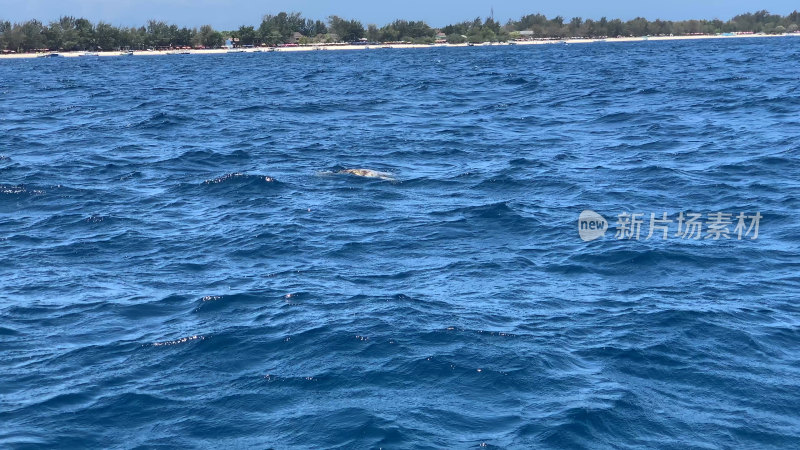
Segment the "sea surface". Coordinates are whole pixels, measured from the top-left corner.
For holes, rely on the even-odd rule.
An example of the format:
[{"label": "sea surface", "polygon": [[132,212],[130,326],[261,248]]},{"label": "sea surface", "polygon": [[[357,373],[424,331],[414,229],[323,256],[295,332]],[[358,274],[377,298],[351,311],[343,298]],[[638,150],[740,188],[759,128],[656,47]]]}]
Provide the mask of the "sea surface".
[{"label": "sea surface", "polygon": [[[0,60],[0,447],[113,448],[797,448],[800,431],[800,38],[786,38],[425,49],[22,60]],[[646,239],[651,213],[675,219],[681,211],[732,213],[729,239],[681,239],[674,228]],[[584,210],[594,210],[609,222],[605,237],[585,243],[578,234],[578,216]],[[623,213],[643,213],[641,239],[617,239]],[[761,215],[758,236],[734,234],[738,214]],[[388,172],[393,180],[340,173],[353,167]]]}]

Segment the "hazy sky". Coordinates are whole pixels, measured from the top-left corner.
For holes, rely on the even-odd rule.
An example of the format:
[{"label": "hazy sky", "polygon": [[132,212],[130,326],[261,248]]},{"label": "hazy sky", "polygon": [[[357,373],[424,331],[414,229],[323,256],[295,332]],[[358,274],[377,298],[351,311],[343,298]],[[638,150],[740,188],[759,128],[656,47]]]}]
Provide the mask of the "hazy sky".
[{"label": "hazy sky", "polygon": [[453,22],[488,16],[493,6],[495,18],[504,22],[509,18],[517,18],[524,14],[541,12],[549,16],[596,18],[603,16],[627,19],[642,16],[651,19],[719,18],[726,20],[739,13],[766,9],[773,13],[784,15],[800,7],[798,0],[661,0],[657,1],[635,0],[598,1],[594,0],[562,0],[549,2],[514,0],[409,0],[396,1],[378,0],[342,0],[338,1],[316,0],[239,0],[235,1],[217,0],[0,0],[0,20],[19,21],[35,18],[47,22],[63,15],[83,16],[93,21],[103,20],[118,25],[140,25],[152,18],[188,26],[207,24],[223,29],[237,28],[243,24],[256,25],[264,14],[285,11],[299,11],[307,17],[323,19],[332,14],[381,25],[396,18],[424,20],[433,26],[442,26]]}]

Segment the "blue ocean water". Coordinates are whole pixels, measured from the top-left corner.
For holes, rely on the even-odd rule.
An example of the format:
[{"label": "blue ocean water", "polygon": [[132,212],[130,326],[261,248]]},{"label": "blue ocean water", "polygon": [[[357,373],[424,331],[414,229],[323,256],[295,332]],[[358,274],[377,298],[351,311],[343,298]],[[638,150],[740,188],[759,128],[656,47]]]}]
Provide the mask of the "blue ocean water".
[{"label": "blue ocean water", "polygon": [[[0,447],[111,447],[406,448],[410,447],[787,448],[800,443],[800,241],[797,235],[800,205],[800,39],[790,38],[219,55],[0,61]],[[615,239],[617,215],[625,212],[676,216],[680,211],[762,214],[758,239]],[[606,217],[611,227],[604,238],[585,243],[578,235],[578,215],[588,208]],[[394,181],[338,173],[351,167],[390,172]]]}]

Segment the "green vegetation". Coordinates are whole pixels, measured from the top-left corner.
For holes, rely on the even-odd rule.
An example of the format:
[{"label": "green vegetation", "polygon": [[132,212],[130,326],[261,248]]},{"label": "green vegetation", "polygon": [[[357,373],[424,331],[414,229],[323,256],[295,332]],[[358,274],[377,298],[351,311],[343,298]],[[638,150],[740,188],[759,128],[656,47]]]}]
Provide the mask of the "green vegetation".
[{"label": "green vegetation", "polygon": [[375,25],[370,25],[370,29],[367,36],[368,40],[378,42],[398,42],[433,43],[436,34],[435,30],[422,21],[415,21],[397,20],[378,29]]},{"label": "green vegetation", "polygon": [[[503,27],[497,22],[490,18],[488,18],[483,21],[477,17],[474,21],[445,26],[442,30],[448,37],[449,42],[452,35],[461,36],[460,40],[472,43],[506,41],[509,39],[509,32],[514,30]],[[512,26],[513,22],[509,21],[508,27]]]},{"label": "green vegetation", "polygon": [[238,31],[230,33],[232,37],[239,38],[242,45],[257,45],[261,44],[274,45],[293,42],[294,33],[298,33],[307,37],[327,34],[327,29],[326,24],[318,20],[314,21],[309,19],[305,19],[298,13],[290,13],[282,12],[276,15],[265,15],[257,31],[254,28],[251,35],[249,30],[253,27],[241,27]]},{"label": "green vegetation", "polygon": [[365,31],[363,25],[358,20],[346,20],[334,15],[329,18],[329,22],[332,33],[338,36],[339,40],[347,42],[359,40],[364,37]]},{"label": "green vegetation", "polygon": [[397,20],[382,27],[369,23],[366,28],[361,22],[331,15],[326,22],[304,18],[300,13],[282,13],[264,16],[259,26],[242,26],[238,30],[218,31],[207,25],[198,28],[187,28],[152,20],[144,26],[137,28],[116,27],[104,22],[94,24],[83,18],[63,17],[46,25],[36,20],[13,24],[0,19],[0,50],[22,52],[49,50],[67,51],[84,50],[106,50],[191,47],[196,48],[214,48],[222,46],[226,38],[230,38],[238,45],[266,45],[350,42],[365,39],[371,42],[395,42],[434,43],[438,32],[443,33],[449,43],[506,41],[521,38],[557,38],[578,37],[593,38],[627,36],[711,34],[731,32],[745,32],[774,34],[798,32],[800,28],[800,13],[795,11],[786,16],[774,15],[764,11],[739,15],[726,22],[720,20],[652,21],[642,18],[626,21],[603,18],[596,20],[575,17],[568,21],[560,16],[550,19],[541,14],[527,15],[517,20],[509,20],[504,26],[491,18],[481,19],[448,25],[438,30],[421,21]]},{"label": "green vegetation", "polygon": [[773,34],[797,31],[800,26],[800,14],[797,10],[787,16],[773,15],[763,10],[758,12],[738,15],[726,22],[717,19],[709,20],[664,21],[660,20],[650,21],[640,17],[624,22],[619,19],[608,19],[604,17],[598,20],[584,19],[576,17],[567,22],[561,16],[549,19],[540,14],[523,16],[519,21],[510,21],[506,28],[511,31],[531,30],[534,37],[545,38],[585,37],[589,38],[627,36],[714,34],[733,32],[745,32]]}]

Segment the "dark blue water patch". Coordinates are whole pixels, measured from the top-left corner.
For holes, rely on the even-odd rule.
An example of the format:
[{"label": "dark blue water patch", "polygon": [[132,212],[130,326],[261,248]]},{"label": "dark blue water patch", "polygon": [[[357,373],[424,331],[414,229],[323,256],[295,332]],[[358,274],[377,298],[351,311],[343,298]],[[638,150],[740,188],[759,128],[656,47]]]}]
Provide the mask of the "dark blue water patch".
[{"label": "dark blue water patch", "polygon": [[[0,80],[4,113],[0,119],[0,376],[4,396],[0,416],[0,445],[55,447],[540,447],[705,447],[791,448],[800,437],[798,385],[798,201],[796,43],[792,38],[751,39],[200,56],[2,61]],[[619,212],[676,214],[681,211],[763,214],[758,240],[646,240],[615,240]],[[577,217],[584,208],[600,212],[610,223],[604,238],[584,243],[577,234]],[[393,181],[339,173],[352,167],[388,172]]]},{"label": "dark blue water patch", "polygon": [[10,328],[8,328],[2,327],[4,328],[0,328],[0,335],[7,336],[12,336],[19,335],[20,333],[14,329]]},{"label": "dark blue water patch", "polygon": [[171,127],[175,127],[184,124],[190,123],[192,119],[190,116],[176,113],[158,112],[151,115],[145,119],[131,125],[133,129],[154,130],[167,129]]},{"label": "dark blue water patch", "polygon": [[275,109],[275,105],[253,105],[249,106],[238,108],[232,111],[234,113],[240,113],[247,114],[265,111],[269,111]]}]

